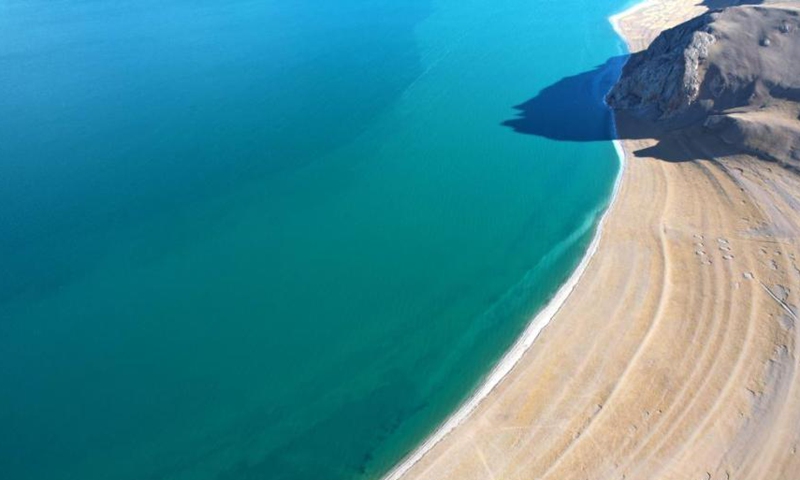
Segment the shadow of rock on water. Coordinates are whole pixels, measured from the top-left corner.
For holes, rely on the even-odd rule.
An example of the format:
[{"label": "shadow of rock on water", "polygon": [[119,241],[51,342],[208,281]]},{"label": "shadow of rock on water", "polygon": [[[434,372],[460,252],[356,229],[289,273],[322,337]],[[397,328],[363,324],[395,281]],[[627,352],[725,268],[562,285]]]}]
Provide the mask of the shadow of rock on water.
[{"label": "shadow of rock on water", "polygon": [[509,127],[519,133],[544,137],[555,140],[576,142],[607,141],[615,138],[611,111],[604,101],[604,97],[616,81],[628,55],[613,57],[593,70],[564,78],[556,83],[543,89],[534,97],[515,107],[518,111],[517,118],[505,121],[502,125]]},{"label": "shadow of rock on water", "polygon": [[593,70],[564,78],[540,91],[538,95],[515,107],[518,117],[501,123],[521,134],[537,136],[559,141],[580,142],[643,139],[655,140],[655,145],[633,152],[636,157],[657,159],[670,162],[681,162],[732,154],[735,150],[700,128],[676,129],[648,120],[645,115],[623,111],[614,112],[605,102],[605,97],[618,78],[624,64],[629,56],[615,56]]},{"label": "shadow of rock on water", "polygon": [[[688,98],[685,68],[686,56],[698,50],[693,32],[706,27],[720,18],[761,11],[740,7],[736,12],[701,16],[661,33],[649,49],[626,56],[615,56],[590,71],[566,77],[543,89],[534,97],[515,107],[518,117],[502,123],[519,133],[561,141],[582,142],[619,140],[648,140],[625,145],[639,150],[633,152],[635,156],[678,162],[718,158],[749,152],[769,160],[775,159],[752,145],[763,145],[763,132],[774,127],[755,122],[761,130],[754,130],[755,141],[749,144],[742,140],[745,134],[731,126],[724,135],[718,118],[733,112],[741,115],[747,109],[754,110],[763,109],[766,101],[754,95],[752,78],[757,69],[750,67],[741,71],[726,66],[728,74],[741,79],[738,93],[714,93],[713,83],[721,79],[724,86],[730,83],[721,70],[719,59],[701,75],[696,72],[690,80],[696,82],[698,90],[694,97]],[[737,5],[772,4],[779,0],[704,0],[701,5],[713,9]],[[798,102],[795,88],[771,88],[769,93],[784,101]],[[616,111],[606,104],[605,99],[624,69],[626,77],[609,98]],[[784,77],[797,78],[795,74],[775,74],[772,84],[782,84]],[[715,35],[715,41],[731,43],[724,35]],[[784,22],[783,27],[770,27],[787,34],[788,28]]]}]

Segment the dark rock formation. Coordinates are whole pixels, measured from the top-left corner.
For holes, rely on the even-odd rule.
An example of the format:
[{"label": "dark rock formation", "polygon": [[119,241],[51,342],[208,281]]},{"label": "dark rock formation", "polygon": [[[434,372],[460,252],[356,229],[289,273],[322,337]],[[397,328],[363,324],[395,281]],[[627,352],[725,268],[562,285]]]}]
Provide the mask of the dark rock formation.
[{"label": "dark rock formation", "polygon": [[611,107],[650,121],[670,131],[678,131],[701,128],[739,150],[795,167],[800,167],[800,35],[800,2],[780,2],[757,6],[738,6],[707,13],[660,34],[647,50],[632,55],[625,67],[619,81],[607,96],[607,102]]}]

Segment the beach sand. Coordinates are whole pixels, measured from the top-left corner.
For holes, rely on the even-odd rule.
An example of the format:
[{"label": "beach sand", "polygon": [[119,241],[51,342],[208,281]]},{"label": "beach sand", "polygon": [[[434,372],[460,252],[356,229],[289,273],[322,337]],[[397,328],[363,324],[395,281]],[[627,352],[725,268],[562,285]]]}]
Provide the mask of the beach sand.
[{"label": "beach sand", "polygon": [[[655,146],[656,140],[622,140],[626,163],[615,200],[607,215],[595,251],[572,291],[530,348],[521,352],[513,368],[475,398],[472,407],[456,415],[448,427],[391,474],[389,478],[442,480],[495,479],[800,479],[800,380],[798,376],[798,320],[796,310],[800,295],[800,176],[778,166],[744,155],[721,156],[703,137],[661,147],[660,159],[645,157],[642,151]],[[615,25],[634,52],[646,47],[659,32],[706,11],[697,0],[653,0],[614,18]]]}]

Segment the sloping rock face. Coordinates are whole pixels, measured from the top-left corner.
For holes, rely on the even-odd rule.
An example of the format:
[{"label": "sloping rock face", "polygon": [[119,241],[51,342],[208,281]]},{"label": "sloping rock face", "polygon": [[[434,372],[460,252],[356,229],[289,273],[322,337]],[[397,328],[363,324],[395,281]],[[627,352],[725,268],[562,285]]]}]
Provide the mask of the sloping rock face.
[{"label": "sloping rock face", "polygon": [[709,31],[709,25],[715,18],[711,15],[706,14],[664,32],[657,37],[646,51],[632,55],[624,67],[620,79],[607,96],[607,103],[615,109],[638,110],[642,113],[659,118],[668,118],[684,111],[697,100],[701,83],[705,75],[705,68],[710,46],[717,40]]},{"label": "sloping rock face", "polygon": [[620,80],[606,97],[611,108],[627,111],[662,125],[670,130],[700,127],[719,136],[723,141],[744,151],[794,167],[800,167],[800,32],[800,2],[779,2],[766,5],[734,7],[707,13],[662,33],[647,50],[633,55],[624,68]]}]

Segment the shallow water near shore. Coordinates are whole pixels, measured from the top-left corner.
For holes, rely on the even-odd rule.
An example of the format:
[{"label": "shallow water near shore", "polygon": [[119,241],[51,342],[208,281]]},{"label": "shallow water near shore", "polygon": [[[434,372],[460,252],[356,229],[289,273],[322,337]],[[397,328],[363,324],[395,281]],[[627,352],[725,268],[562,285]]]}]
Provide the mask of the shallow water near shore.
[{"label": "shallow water near shore", "polygon": [[[619,166],[613,145],[603,139],[611,124],[599,101],[615,66],[562,83],[621,54],[623,47],[606,20],[624,1],[412,0],[120,2],[14,0],[0,4],[0,256],[0,422],[0,472],[13,479],[376,479],[411,450],[464,400],[578,263],[607,202]],[[533,106],[561,123],[526,134],[505,125],[530,98]],[[576,128],[592,134],[576,139],[569,131],[572,115]]]}]

